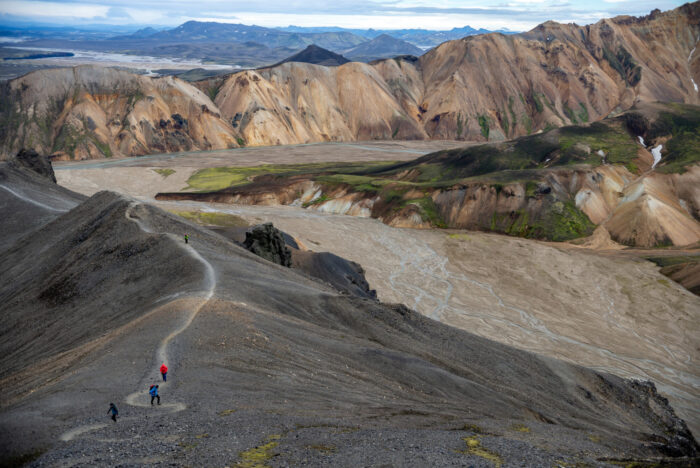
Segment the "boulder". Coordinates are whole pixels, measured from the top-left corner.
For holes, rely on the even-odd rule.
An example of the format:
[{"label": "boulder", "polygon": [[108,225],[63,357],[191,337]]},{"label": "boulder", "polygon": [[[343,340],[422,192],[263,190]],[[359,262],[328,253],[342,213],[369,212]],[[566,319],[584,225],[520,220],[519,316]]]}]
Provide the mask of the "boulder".
[{"label": "boulder", "polygon": [[272,223],[267,223],[255,226],[250,230],[246,232],[244,244],[245,248],[251,252],[271,262],[287,267],[291,267],[291,251],[287,248],[284,237],[282,232],[274,227]]},{"label": "boulder", "polygon": [[11,161],[13,165],[19,168],[24,168],[32,171],[51,180],[52,182],[56,183],[56,177],[50,161],[48,157],[44,155],[41,155],[32,149],[21,149]]}]

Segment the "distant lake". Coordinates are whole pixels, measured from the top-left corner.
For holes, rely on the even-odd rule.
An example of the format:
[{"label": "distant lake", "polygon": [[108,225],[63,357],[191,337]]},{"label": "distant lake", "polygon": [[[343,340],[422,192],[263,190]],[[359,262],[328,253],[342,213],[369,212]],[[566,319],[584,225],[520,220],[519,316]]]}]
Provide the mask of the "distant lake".
[{"label": "distant lake", "polygon": [[5,57],[4,60],[29,60],[46,58],[65,57],[73,57],[75,53],[69,52],[47,52],[45,53],[40,53],[14,57]]}]

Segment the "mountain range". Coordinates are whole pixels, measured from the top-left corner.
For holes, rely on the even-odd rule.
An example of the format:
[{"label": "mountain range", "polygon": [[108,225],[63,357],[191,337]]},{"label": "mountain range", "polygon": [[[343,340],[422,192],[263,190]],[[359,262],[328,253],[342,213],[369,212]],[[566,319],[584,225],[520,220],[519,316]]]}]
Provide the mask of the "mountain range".
[{"label": "mountain range", "polygon": [[332,68],[297,62],[210,78],[190,84],[171,78],[151,79],[111,69],[79,67],[74,70],[41,70],[2,85],[0,151],[6,156],[28,146],[64,159],[138,155],[155,152],[222,148],[237,146],[380,139],[462,139],[474,141],[500,141],[564,125],[593,122],[631,107],[638,101],[666,101],[700,104],[696,83],[700,80],[700,54],[694,53],[700,31],[700,4],[695,2],[664,13],[657,11],[643,18],[619,17],[583,27],[547,22],[522,35],[487,34],[446,42],[418,58],[409,56],[367,64],[354,62]]}]

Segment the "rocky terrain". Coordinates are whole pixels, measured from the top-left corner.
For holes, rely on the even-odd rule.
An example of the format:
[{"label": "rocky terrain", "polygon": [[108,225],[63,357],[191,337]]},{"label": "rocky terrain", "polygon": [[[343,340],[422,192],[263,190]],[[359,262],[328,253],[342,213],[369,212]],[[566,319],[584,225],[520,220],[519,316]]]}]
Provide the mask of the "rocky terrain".
[{"label": "rocky terrain", "polygon": [[[206,464],[260,463],[278,466],[303,462],[318,465],[385,463],[421,465],[466,464],[508,466],[588,463],[598,465],[643,458],[674,457],[673,463],[690,466],[699,449],[692,435],[651,383],[630,381],[512,348],[433,321],[405,307],[341,294],[332,287],[257,257],[223,237],[149,205],[113,193],[101,192],[80,204],[66,191],[39,199],[22,190],[31,183],[20,177],[8,185],[27,215],[44,206],[75,206],[68,212],[57,212],[42,225],[29,226],[20,240],[3,247],[0,268],[12,281],[0,281],[0,298],[6,306],[1,331],[0,387],[4,396],[0,408],[0,440],[6,463],[36,459],[38,464],[145,464],[149,463]],[[162,361],[169,365],[168,383],[161,383],[162,406],[149,406],[145,390],[158,379],[157,368]],[[115,425],[104,413],[110,400],[118,405],[121,417]],[[9,207],[2,220],[19,216],[17,207]],[[182,242],[182,232],[190,233],[190,244]]]},{"label": "rocky terrain", "polygon": [[[442,151],[400,164],[345,166],[331,165],[248,169],[246,179],[226,184],[227,178],[220,179],[220,185],[192,184],[196,191],[161,193],[157,198],[161,200],[189,200],[244,204],[290,204],[333,213],[375,217],[392,226],[405,227],[444,227],[486,230],[524,237],[562,241],[590,236],[598,225],[600,236],[608,236],[618,243],[635,246],[691,245],[700,241],[700,154],[697,149],[700,144],[700,109],[696,106],[641,104],[623,115],[587,126],[569,126],[509,142]],[[191,179],[214,180],[225,168],[198,171]]]},{"label": "rocky terrain", "polygon": [[[224,148],[234,145],[264,145],[382,139],[454,139],[499,141],[562,125],[592,122],[627,109],[639,101],[698,103],[699,55],[694,52],[700,32],[700,2],[695,2],[667,12],[655,11],[644,18],[618,17],[584,27],[547,22],[527,33],[516,35],[486,34],[443,43],[420,57],[403,56],[370,64],[354,62],[331,68],[312,64],[292,63],[203,80],[195,84],[205,94],[197,93],[177,79],[153,80],[116,71],[52,70],[31,73],[4,86],[0,122],[0,154],[7,156],[25,147],[66,157],[128,156],[192,148]],[[201,130],[190,129],[169,139],[168,119],[173,126],[197,122]],[[127,106],[131,96],[144,96],[136,114]],[[104,100],[104,83],[124,83],[111,89],[113,98]],[[75,138],[88,141],[89,150],[74,152]],[[36,102],[52,102],[51,110],[44,105],[33,107]],[[72,114],[68,128],[61,117]],[[135,137],[126,139],[129,129]],[[178,106],[177,112],[164,107]],[[62,83],[60,90],[52,82]],[[116,138],[121,133],[126,142]]]}]

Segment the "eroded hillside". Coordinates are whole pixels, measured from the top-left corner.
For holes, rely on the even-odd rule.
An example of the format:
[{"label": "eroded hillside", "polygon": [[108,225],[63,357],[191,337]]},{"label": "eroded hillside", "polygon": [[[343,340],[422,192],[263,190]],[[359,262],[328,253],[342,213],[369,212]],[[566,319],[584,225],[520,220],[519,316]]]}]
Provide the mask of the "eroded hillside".
[{"label": "eroded hillside", "polygon": [[564,241],[591,235],[596,226],[601,226],[618,243],[640,246],[686,245],[700,241],[700,107],[687,105],[644,104],[617,117],[584,126],[569,126],[509,141],[436,152],[412,161],[400,163],[306,165],[248,168],[209,168],[193,174],[189,186],[199,191],[158,194],[161,200],[190,200],[244,204],[294,204],[327,212],[373,217],[393,226],[408,227],[445,227],[492,231],[530,238]]},{"label": "eroded hillside", "polygon": [[139,155],[188,150],[236,147],[231,126],[221,119],[218,108],[197,88],[183,81],[170,77],[153,79],[119,70],[94,66],[82,66],[73,68],[43,70],[34,72],[5,84],[0,102],[0,119],[1,123],[0,144],[4,155],[14,154],[19,148],[32,148],[43,154],[51,154],[54,159],[85,159]]},{"label": "eroded hillside", "polygon": [[119,71],[80,67],[73,70],[43,70],[14,80],[4,87],[0,118],[0,147],[5,157],[26,146],[62,159],[120,156],[197,149],[227,148],[238,145],[260,145],[380,139],[455,139],[499,141],[563,125],[592,122],[624,110],[639,101],[699,103],[697,84],[700,80],[700,54],[695,52],[700,34],[700,2],[695,2],[667,12],[656,11],[644,18],[618,17],[584,27],[547,22],[527,33],[517,35],[485,34],[444,43],[420,57],[403,56],[370,64],[354,62],[331,68],[305,63],[291,63],[204,80],[192,86],[174,78],[152,79]]}]

